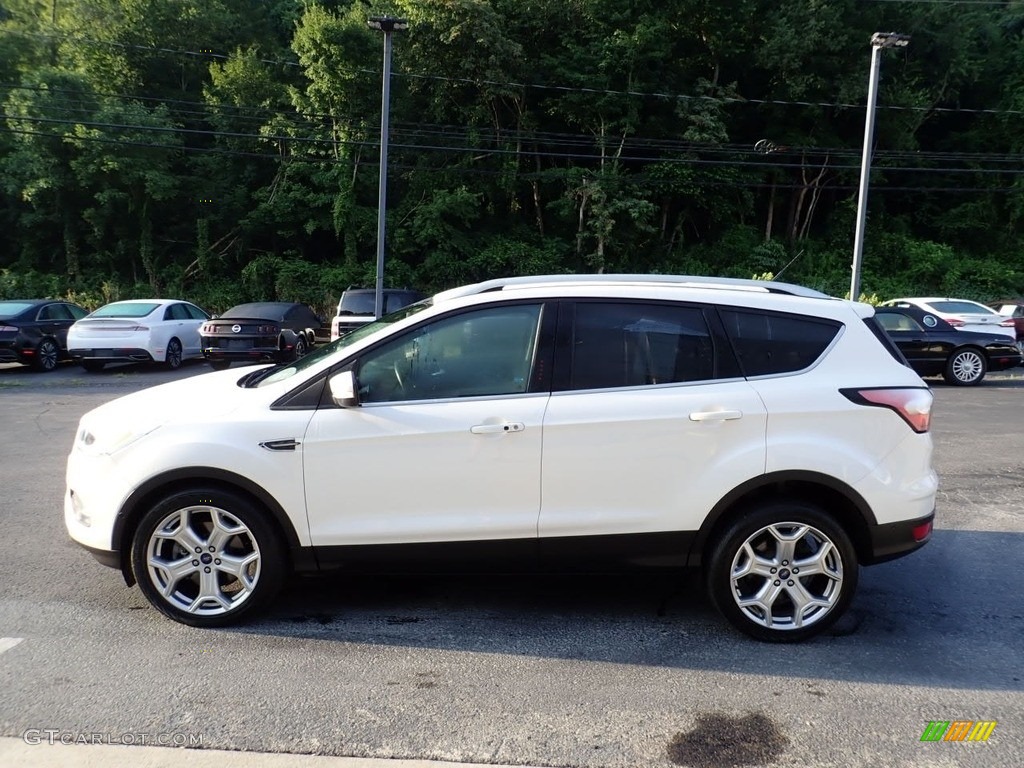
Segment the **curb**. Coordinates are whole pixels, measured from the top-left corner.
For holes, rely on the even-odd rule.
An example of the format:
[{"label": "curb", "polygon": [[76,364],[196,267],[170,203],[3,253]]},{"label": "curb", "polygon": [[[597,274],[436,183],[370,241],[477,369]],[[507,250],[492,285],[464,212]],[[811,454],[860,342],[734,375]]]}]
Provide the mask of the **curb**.
[{"label": "curb", "polygon": [[413,759],[370,758],[247,752],[150,746],[146,747],[102,744],[26,743],[23,738],[0,737],[0,765],[33,768],[183,768],[250,768],[255,765],[261,768],[526,768],[530,767]]}]

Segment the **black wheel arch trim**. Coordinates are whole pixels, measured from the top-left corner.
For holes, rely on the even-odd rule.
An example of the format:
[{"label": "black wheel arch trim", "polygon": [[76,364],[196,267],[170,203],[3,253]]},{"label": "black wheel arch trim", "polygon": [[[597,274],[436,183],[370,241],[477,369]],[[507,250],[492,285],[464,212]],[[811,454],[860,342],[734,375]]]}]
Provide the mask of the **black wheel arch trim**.
[{"label": "black wheel arch trim", "polygon": [[[692,544],[687,562],[689,566],[698,567],[703,564],[703,557],[713,535],[727,520],[738,504],[742,504],[744,499],[756,499],[760,495],[776,497],[785,496],[813,500],[813,489],[817,488],[831,494],[841,496],[856,515],[853,529],[846,529],[860,557],[869,557],[873,544],[871,531],[878,526],[877,519],[871,507],[860,494],[847,484],[831,476],[806,470],[784,470],[758,476],[745,481],[720,499],[704,520]],[[837,523],[852,522],[837,516]]]},{"label": "black wheel arch trim", "polygon": [[134,583],[130,562],[126,554],[132,551],[130,541],[126,539],[132,532],[144,512],[146,501],[205,482],[223,485],[253,498],[267,510],[276,525],[284,535],[292,566],[297,571],[319,571],[313,548],[301,546],[297,533],[286,512],[277,500],[261,486],[249,479],[235,473],[211,467],[195,466],[178,468],[153,477],[134,490],[119,510],[113,526],[112,542],[121,554],[120,566],[127,583]]}]

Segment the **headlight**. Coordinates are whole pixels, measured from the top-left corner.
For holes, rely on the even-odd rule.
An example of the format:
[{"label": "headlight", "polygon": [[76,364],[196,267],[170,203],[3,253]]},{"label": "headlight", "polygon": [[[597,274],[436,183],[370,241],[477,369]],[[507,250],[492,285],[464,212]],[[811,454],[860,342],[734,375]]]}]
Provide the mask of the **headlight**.
[{"label": "headlight", "polygon": [[101,455],[110,455],[134,442],[159,428],[162,423],[144,422],[133,426],[111,425],[109,429],[93,424],[80,426],[76,439],[76,448],[90,453]]}]

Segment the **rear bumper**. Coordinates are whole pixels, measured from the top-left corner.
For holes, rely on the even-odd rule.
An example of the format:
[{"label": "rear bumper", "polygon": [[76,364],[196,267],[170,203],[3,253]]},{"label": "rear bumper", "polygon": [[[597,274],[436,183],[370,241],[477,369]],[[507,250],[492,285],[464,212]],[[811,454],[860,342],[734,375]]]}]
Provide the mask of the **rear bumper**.
[{"label": "rear bumper", "polygon": [[216,361],[225,361],[236,362],[240,361],[253,362],[265,361],[282,362],[290,361],[294,354],[292,350],[282,351],[277,348],[263,348],[257,347],[246,349],[224,349],[216,347],[208,347],[203,349],[203,354],[206,359]]},{"label": "rear bumper", "polygon": [[140,348],[77,348],[69,351],[74,361],[79,362],[84,360],[110,362],[124,361],[139,362],[151,362],[155,359],[147,350]]},{"label": "rear bumper", "polygon": [[870,539],[870,552],[862,564],[869,565],[889,561],[906,555],[924,546],[931,537],[935,511],[925,517],[912,520],[876,525],[869,529]]}]

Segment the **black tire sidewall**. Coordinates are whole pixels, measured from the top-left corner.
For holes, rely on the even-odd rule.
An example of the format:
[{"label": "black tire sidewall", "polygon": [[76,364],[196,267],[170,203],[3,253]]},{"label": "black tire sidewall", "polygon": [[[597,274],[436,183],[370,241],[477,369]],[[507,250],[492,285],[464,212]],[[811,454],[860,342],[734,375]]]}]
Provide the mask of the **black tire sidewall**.
[{"label": "black tire sidewall", "polygon": [[[797,642],[822,633],[842,617],[852,601],[857,587],[859,567],[855,550],[849,536],[833,517],[814,504],[802,501],[777,501],[763,504],[742,514],[723,531],[717,542],[713,543],[705,574],[707,591],[711,601],[723,616],[736,628],[755,639],[771,642]],[[755,623],[744,614],[736,603],[732,593],[731,576],[732,562],[740,546],[753,534],[766,526],[782,522],[804,523],[817,529],[833,543],[842,559],[843,581],[839,598],[829,613],[808,627],[796,629],[770,629]]]},{"label": "black tire sidewall", "polygon": [[[179,340],[173,337],[168,343],[167,349],[165,355],[165,365],[171,370],[175,370],[181,367],[183,360],[183,349]],[[177,346],[177,359],[175,363],[171,354],[171,350],[173,345]]]},{"label": "black tire sidewall", "polygon": [[[198,627],[215,627],[233,624],[267,604],[277,594],[284,582],[287,565],[279,534],[262,509],[247,497],[230,490],[214,487],[197,487],[167,496],[144,513],[135,529],[131,543],[131,567],[136,581],[147,600],[162,614],[183,624]],[[171,512],[191,505],[210,506],[224,510],[242,521],[255,539],[260,551],[260,575],[251,595],[240,605],[225,613],[213,616],[197,616],[184,611],[165,600],[151,580],[146,563],[149,540],[156,528]]]}]

